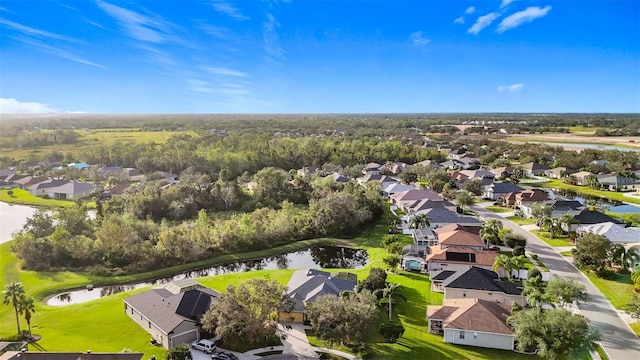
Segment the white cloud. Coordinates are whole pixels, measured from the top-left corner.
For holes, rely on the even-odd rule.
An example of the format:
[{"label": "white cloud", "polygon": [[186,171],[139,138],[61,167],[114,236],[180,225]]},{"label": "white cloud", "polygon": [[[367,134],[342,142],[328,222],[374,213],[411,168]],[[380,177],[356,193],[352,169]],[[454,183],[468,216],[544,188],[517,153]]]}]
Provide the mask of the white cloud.
[{"label": "white cloud", "polygon": [[45,104],[36,102],[22,102],[17,100],[13,98],[0,98],[0,113],[11,114],[17,114],[50,113],[58,112],[57,111]]},{"label": "white cloud", "polygon": [[286,60],[285,52],[282,48],[279,43],[279,36],[276,29],[281,26],[280,25],[272,14],[267,14],[267,21],[263,21],[263,29],[264,49],[267,54],[271,57],[278,60]]},{"label": "white cloud", "polygon": [[518,83],[516,84],[515,84],[507,86],[499,86],[497,89],[498,92],[516,92],[521,90],[524,88],[524,84],[522,83]]},{"label": "white cloud", "polygon": [[538,6],[529,7],[524,10],[515,13],[509,16],[502,20],[498,27],[497,32],[502,34],[503,32],[519,26],[526,23],[531,22],[536,19],[546,16],[552,7],[548,5],[543,8],[537,7]]},{"label": "white cloud", "polygon": [[498,12],[494,12],[478,17],[478,18],[474,24],[474,25],[470,27],[467,31],[468,33],[473,34],[477,34],[483,29],[488,26],[495,20],[501,16]]},{"label": "white cloud", "polygon": [[210,73],[214,75],[228,76],[235,77],[239,77],[244,78],[248,77],[248,74],[244,72],[234,70],[222,67],[205,67],[204,69]]},{"label": "white cloud", "polygon": [[474,6],[470,6],[472,7],[468,7],[465,11],[466,14],[473,14],[476,10]]},{"label": "white cloud", "polygon": [[413,33],[409,36],[414,45],[419,46],[428,44],[432,41],[431,40],[425,37],[422,31],[418,31]]},{"label": "white cloud", "polygon": [[503,0],[500,6],[501,9],[507,6],[511,3],[515,1],[516,0]]},{"label": "white cloud", "polygon": [[464,24],[465,22],[464,17],[462,16],[459,17],[454,20],[454,23],[459,24]]},{"label": "white cloud", "polygon": [[48,45],[36,39],[27,38],[23,37],[16,37],[15,39],[23,44],[28,46],[33,49],[62,58],[79,63],[96,67],[104,69],[108,69],[108,67],[90,61],[85,59],[74,50],[68,50],[63,48],[59,46],[54,46]]},{"label": "white cloud", "polygon": [[244,20],[248,20],[249,18],[241,13],[237,8],[230,4],[221,0],[213,0],[215,1],[211,4],[214,8],[217,11],[233,18],[237,20],[243,21]]},{"label": "white cloud", "polygon": [[61,40],[69,42],[78,42],[78,40],[59,34],[37,29],[27,26],[8,20],[4,19],[0,19],[0,23],[7,27],[11,28],[24,34],[33,37],[54,39]]},{"label": "white cloud", "polygon": [[149,16],[99,0],[96,5],[117,21],[124,32],[132,38],[141,41],[156,43],[164,43],[170,40],[169,29],[173,25],[155,16]]}]

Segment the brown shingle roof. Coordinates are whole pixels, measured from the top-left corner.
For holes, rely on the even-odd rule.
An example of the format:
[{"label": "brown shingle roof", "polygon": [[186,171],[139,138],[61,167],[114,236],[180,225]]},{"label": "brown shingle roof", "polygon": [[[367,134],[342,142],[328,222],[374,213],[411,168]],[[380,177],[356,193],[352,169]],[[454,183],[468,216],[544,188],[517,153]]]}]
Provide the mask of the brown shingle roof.
[{"label": "brown shingle roof", "polygon": [[514,333],[506,323],[507,318],[510,314],[510,309],[506,306],[490,301],[472,298],[466,298],[462,299],[445,299],[442,306],[427,306],[427,316],[429,319],[442,320],[444,329],[455,329],[473,331],[480,331],[490,333],[506,334],[510,335]]},{"label": "brown shingle roof", "polygon": [[397,193],[391,196],[391,197],[397,201],[420,200],[431,200],[442,201],[443,197],[439,194],[431,190],[427,189],[423,189],[421,190],[409,190]]},{"label": "brown shingle roof", "polygon": [[477,246],[482,246],[484,245],[479,235],[475,234],[462,230],[455,230],[448,232],[438,232],[438,240],[440,244],[448,245]]},{"label": "brown shingle roof", "polygon": [[474,234],[479,235],[480,230],[482,227],[482,225],[474,226],[467,226],[454,223],[452,223],[447,225],[436,228],[433,230],[438,234],[450,232],[457,230],[463,230]]},{"label": "brown shingle roof", "polygon": [[[438,246],[430,246],[430,254],[426,258],[427,261],[433,261],[455,263],[462,263],[471,265],[492,266],[499,254],[495,252],[487,251],[480,251],[465,247],[457,247],[453,246],[442,249]],[[456,253],[473,254],[475,257],[475,262],[469,261],[463,261],[447,260],[447,254],[448,253]]]}]

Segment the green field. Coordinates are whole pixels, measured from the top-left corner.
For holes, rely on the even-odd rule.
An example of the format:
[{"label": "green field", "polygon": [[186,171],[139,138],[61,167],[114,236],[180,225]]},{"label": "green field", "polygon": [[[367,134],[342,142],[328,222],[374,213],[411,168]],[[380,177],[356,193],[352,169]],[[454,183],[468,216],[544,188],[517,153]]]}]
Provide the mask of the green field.
[{"label": "green field", "polygon": [[[47,351],[82,351],[88,349],[95,351],[120,351],[124,348],[144,352],[146,357],[153,355],[164,359],[164,350],[149,344],[149,334],[124,315],[122,299],[145,289],[132,292],[117,294],[86,303],[61,307],[50,307],[38,302],[32,321],[33,332],[43,337],[32,349]],[[388,281],[401,284],[408,302],[397,302],[394,312],[407,331],[397,344],[370,343],[372,358],[385,359],[515,359],[534,358],[511,352],[479,348],[456,346],[444,343],[442,337],[427,333],[426,306],[430,304],[441,304],[443,294],[430,292],[430,281],[426,275],[404,272],[389,275]],[[3,288],[7,282],[18,281],[24,283],[28,296],[34,296],[41,300],[46,295],[70,288],[81,287],[89,283],[103,284],[109,281],[121,283],[150,277],[150,273],[112,279],[98,277],[87,274],[25,271],[21,267],[20,262],[10,250],[10,243],[0,244],[0,284]],[[348,241],[351,245],[367,248],[371,265],[362,270],[348,270],[357,274],[360,279],[365,278],[371,267],[383,267],[382,259],[386,256],[386,251],[380,247],[381,239],[387,232],[387,226],[380,224],[366,231],[359,237]],[[267,270],[221,275],[198,279],[203,284],[223,292],[230,283],[236,285],[249,278],[266,276],[286,284],[294,269],[280,270]],[[0,336],[11,336],[15,331],[15,318],[11,307],[3,304],[0,308]],[[307,247],[317,243],[346,244],[344,240],[324,239],[317,242],[311,240],[302,243]],[[181,272],[192,264],[151,273],[156,275]],[[224,259],[228,261],[242,259],[244,255],[232,255]],[[282,252],[291,251],[291,247],[297,247],[295,243],[278,250]],[[263,252],[262,257],[274,253],[274,249]],[[403,242],[411,242],[409,236],[401,236]],[[100,341],[96,341],[96,334],[100,334]],[[254,253],[248,257],[256,258]],[[22,320],[23,328],[27,324]]]},{"label": "green field", "polygon": [[614,279],[610,280],[599,278],[590,272],[584,272],[591,281],[603,294],[611,303],[616,309],[622,309],[623,306],[631,301],[633,294],[633,284],[629,274],[616,274]]},{"label": "green field", "polygon": [[[47,199],[32,195],[26,190],[16,188],[11,189],[4,189],[0,190],[0,201],[10,203],[52,208],[53,207],[71,207],[75,205],[74,200],[65,200]],[[13,195],[8,194],[9,191],[13,191]]]},{"label": "green field", "polygon": [[144,131],[125,129],[103,129],[89,131],[79,130],[75,130],[80,136],[77,143],[73,144],[60,144],[47,146],[43,146],[38,148],[10,149],[0,149],[0,156],[7,156],[18,159],[26,158],[30,152],[37,154],[46,154],[54,151],[63,153],[68,152],[73,152],[82,153],[82,149],[97,145],[103,145],[110,146],[116,143],[126,143],[130,142],[143,143],[165,143],[172,135],[186,135],[197,136],[197,134],[191,131]]},{"label": "green field", "polygon": [[486,209],[492,212],[497,213],[502,213],[509,212],[513,211],[513,209],[506,207],[499,206],[495,206],[491,205],[493,206],[487,206]]}]

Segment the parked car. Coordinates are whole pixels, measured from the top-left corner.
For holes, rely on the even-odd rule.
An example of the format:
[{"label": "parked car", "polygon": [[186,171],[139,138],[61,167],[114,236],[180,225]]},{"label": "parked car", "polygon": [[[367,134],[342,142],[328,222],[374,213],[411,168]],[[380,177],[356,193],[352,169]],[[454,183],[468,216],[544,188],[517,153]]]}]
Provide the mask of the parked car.
[{"label": "parked car", "polygon": [[192,343],[191,346],[192,349],[196,349],[205,352],[206,354],[210,354],[214,352],[217,348],[217,347],[214,341],[209,340],[205,339],[201,339]]},{"label": "parked car", "polygon": [[220,352],[212,355],[212,360],[238,360],[238,357],[232,353],[228,352]]}]

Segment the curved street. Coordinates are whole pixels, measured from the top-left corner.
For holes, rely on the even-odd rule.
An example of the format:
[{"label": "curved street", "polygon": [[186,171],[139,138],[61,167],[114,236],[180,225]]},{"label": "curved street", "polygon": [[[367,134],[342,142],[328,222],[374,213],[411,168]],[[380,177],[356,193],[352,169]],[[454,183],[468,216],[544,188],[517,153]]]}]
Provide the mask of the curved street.
[{"label": "curved street", "polygon": [[640,359],[640,339],[632,332],[628,326],[619,316],[611,304],[597,288],[575,267],[554,249],[543,241],[514,223],[497,214],[476,205],[471,208],[476,212],[481,219],[495,218],[501,220],[505,228],[509,228],[515,233],[524,236],[527,241],[527,251],[538,255],[538,257],[553,274],[561,277],[573,279],[585,285],[590,298],[589,302],[579,304],[580,311],[601,334],[601,345],[611,360],[635,360]]}]

